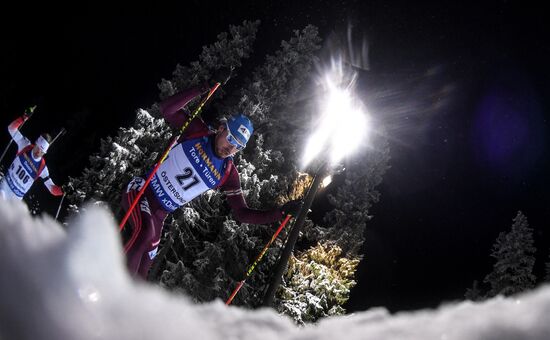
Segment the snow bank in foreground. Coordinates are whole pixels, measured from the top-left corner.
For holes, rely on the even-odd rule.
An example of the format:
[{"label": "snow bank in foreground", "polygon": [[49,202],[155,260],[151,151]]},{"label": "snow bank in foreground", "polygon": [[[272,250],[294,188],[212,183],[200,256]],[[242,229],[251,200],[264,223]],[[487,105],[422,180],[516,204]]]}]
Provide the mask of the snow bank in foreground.
[{"label": "snow bank in foreground", "polygon": [[317,340],[390,339],[550,339],[550,286],[513,299],[495,299],[481,304],[465,303],[445,306],[437,310],[428,310],[390,315],[383,309],[376,309],[349,316],[324,320],[317,325],[299,329],[289,320],[267,309],[250,311],[235,307],[227,308],[221,300],[209,304],[195,305],[183,296],[171,294],[155,286],[133,282],[125,271],[115,223],[109,215],[99,208],[92,207],[77,220],[70,223],[67,233],[51,218],[32,219],[23,203],[0,201],[0,339],[132,339],[193,339],[198,340],[221,339],[313,339]]}]

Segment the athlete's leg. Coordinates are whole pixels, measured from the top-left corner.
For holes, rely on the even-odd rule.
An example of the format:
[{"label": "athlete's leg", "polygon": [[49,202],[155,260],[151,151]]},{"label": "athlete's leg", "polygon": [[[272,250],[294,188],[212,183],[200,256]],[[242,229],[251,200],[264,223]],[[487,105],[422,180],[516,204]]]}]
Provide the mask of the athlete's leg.
[{"label": "athlete's leg", "polygon": [[[153,211],[152,216],[153,235],[151,239],[148,250],[143,255],[141,259],[141,263],[138,272],[142,278],[147,279],[148,272],[153,263],[154,259],[157,254],[164,222],[167,213],[163,210],[157,205],[153,203],[151,207]],[[151,202],[154,198],[150,198]]]},{"label": "athlete's leg", "polygon": [[[143,273],[147,273],[149,266],[147,246],[148,240],[146,239],[141,240],[141,242],[136,242],[132,248],[130,248],[126,255],[127,257],[127,266],[129,271],[131,275],[136,276],[140,276],[145,279],[147,277]],[[147,271],[143,270],[147,267]]]},{"label": "athlete's leg", "polygon": [[[1,181],[0,182],[0,197],[1,197],[6,200],[11,199],[16,199],[20,200],[23,198],[18,197],[12,190],[7,182],[6,177],[3,177]],[[6,176],[8,175],[7,173]]]},{"label": "athlete's leg", "polygon": [[[155,230],[153,218],[152,219],[147,207],[147,211],[142,210],[141,214],[142,220],[142,227],[133,244],[128,244],[125,248],[127,259],[127,263],[131,274],[136,275],[140,273],[140,269],[143,265],[147,265],[147,262],[143,263],[143,259],[147,257],[151,248],[151,244],[155,236],[154,230]],[[145,197],[140,204],[142,206],[148,205]]]},{"label": "athlete's leg", "polygon": [[[146,197],[142,196],[139,203],[133,210],[128,221],[133,228],[131,236],[124,246],[124,250],[126,254],[128,269],[132,275],[136,275],[141,265],[143,255],[147,253],[150,247],[152,239],[155,235],[154,221],[152,217]],[[134,178],[129,184],[126,191],[123,196],[122,201],[123,211],[127,211],[136,197],[144,182],[142,178]]]},{"label": "athlete's leg", "polygon": [[138,269],[138,273],[137,274],[145,280],[147,279],[148,273],[152,265],[157,253],[157,248],[153,248],[155,249],[148,251],[143,254],[141,260],[140,265]]}]

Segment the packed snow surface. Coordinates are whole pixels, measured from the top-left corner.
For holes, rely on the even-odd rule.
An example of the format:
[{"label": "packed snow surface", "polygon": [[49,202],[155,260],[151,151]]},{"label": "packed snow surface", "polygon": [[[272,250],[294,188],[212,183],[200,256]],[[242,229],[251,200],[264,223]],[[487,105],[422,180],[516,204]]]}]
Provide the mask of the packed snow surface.
[{"label": "packed snow surface", "polygon": [[315,325],[299,328],[289,319],[279,315],[270,309],[248,310],[237,307],[226,307],[222,300],[199,305],[184,296],[166,291],[157,286],[133,280],[126,272],[116,223],[110,214],[98,207],[89,207],[65,228],[48,216],[33,218],[22,201],[0,201],[0,295],[0,339],[115,339],[119,340],[158,339],[192,339],[196,340],[233,339],[267,340],[272,339],[351,340],[380,339],[468,339],[550,339],[550,287],[546,286],[513,298],[498,298],[480,303],[464,302],[444,305],[436,310],[424,310],[391,314],[382,308],[375,308],[349,316],[326,319]]}]

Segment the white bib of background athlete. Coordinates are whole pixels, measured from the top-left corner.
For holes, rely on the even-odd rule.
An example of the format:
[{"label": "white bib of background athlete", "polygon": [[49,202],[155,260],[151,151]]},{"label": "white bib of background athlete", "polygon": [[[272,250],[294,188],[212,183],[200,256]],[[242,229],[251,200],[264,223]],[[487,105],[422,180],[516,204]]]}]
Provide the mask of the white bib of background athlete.
[{"label": "white bib of background athlete", "polygon": [[194,199],[196,197],[208,190],[218,186],[224,173],[224,166],[225,160],[218,157],[214,154],[210,140],[207,137],[190,140],[176,145],[169,153],[168,157],[161,165],[152,179],[150,184],[152,189],[160,202],[167,211],[173,211]]},{"label": "white bib of background athlete", "polygon": [[22,198],[26,194],[33,184],[36,176],[37,176],[37,170],[40,166],[41,161],[35,161],[32,159],[31,152],[26,152],[17,156],[10,166],[5,179],[9,187],[17,197]]}]

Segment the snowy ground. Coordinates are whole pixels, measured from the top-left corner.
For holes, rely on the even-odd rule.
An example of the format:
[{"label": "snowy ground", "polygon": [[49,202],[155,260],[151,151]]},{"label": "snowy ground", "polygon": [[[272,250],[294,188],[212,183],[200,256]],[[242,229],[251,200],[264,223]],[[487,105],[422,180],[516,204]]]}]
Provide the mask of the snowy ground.
[{"label": "snowy ground", "polygon": [[67,232],[50,217],[32,218],[23,203],[0,201],[0,295],[0,339],[115,339],[119,340],[158,339],[191,339],[198,340],[221,339],[328,339],[439,339],[550,339],[550,287],[541,288],[529,294],[510,299],[496,299],[479,304],[465,303],[444,306],[437,310],[427,310],[390,315],[383,309],[379,308],[349,316],[325,320],[314,326],[298,328],[288,319],[280,316],[270,310],[247,311],[236,307],[226,307],[221,300],[197,306],[183,296],[174,295],[155,286],[133,282],[125,273],[116,225],[111,216],[98,208],[89,208],[80,219],[70,222]]}]

